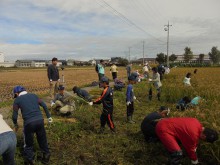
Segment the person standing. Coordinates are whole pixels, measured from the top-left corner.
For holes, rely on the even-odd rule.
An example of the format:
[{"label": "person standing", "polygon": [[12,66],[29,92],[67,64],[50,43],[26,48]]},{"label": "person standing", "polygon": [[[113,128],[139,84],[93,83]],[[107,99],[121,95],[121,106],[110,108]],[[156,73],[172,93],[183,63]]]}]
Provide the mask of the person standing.
[{"label": "person standing", "polygon": [[101,78],[101,85],[104,89],[102,93],[101,97],[99,97],[96,101],[88,103],[90,104],[88,105],[99,104],[103,103],[103,110],[100,119],[101,125],[99,133],[104,133],[106,123],[107,123],[112,132],[116,132],[115,127],[113,120],[113,92],[111,88],[110,86],[109,88],[109,79],[105,76]]},{"label": "person standing", "polygon": [[131,69],[132,71],[131,64],[128,64],[126,67],[127,72],[127,76],[128,78],[131,74]]},{"label": "person standing", "polygon": [[145,78],[149,78],[149,68],[148,63],[145,63],[143,69],[144,76]]},{"label": "person standing", "polygon": [[49,93],[52,99],[53,99],[56,94],[58,91],[58,84],[60,80],[59,73],[59,71],[57,67],[58,59],[54,57],[52,60],[52,64],[48,66],[47,71],[49,82],[50,86],[50,90]]},{"label": "person standing", "polygon": [[98,68],[97,69],[99,81],[99,87],[101,87],[100,84],[101,78],[105,76],[105,67],[104,69],[105,64],[104,60],[100,60],[100,64],[97,65]]},{"label": "person standing", "polygon": [[170,154],[170,159],[171,157],[169,164],[172,165],[177,165],[181,164],[181,158],[183,157],[183,153],[179,145],[180,142],[185,149],[189,158],[191,159],[191,163],[195,165],[199,163],[198,158],[196,152],[198,145],[200,139],[205,141],[208,142],[212,143],[217,140],[218,140],[218,134],[216,131],[209,128],[204,128],[200,122],[195,118],[187,118],[182,117],[178,118],[170,118],[164,119],[158,122],[156,126],[156,133],[163,144]]},{"label": "person standing", "polygon": [[111,65],[110,71],[112,75],[113,80],[115,80],[117,77],[118,69],[117,71],[117,67],[114,62],[112,66]]},{"label": "person standing", "polygon": [[[161,92],[161,88],[162,84],[160,80],[162,80],[160,78],[160,74],[158,72],[157,68],[155,67],[152,68],[153,74],[153,78],[148,80],[151,82],[153,82],[154,86],[155,87],[157,91],[157,96],[159,102],[160,100]],[[153,99],[152,98],[152,90],[150,95],[149,93],[149,100]]]},{"label": "person standing", "polygon": [[127,113],[127,119],[128,123],[134,124],[136,122],[134,121],[133,120],[134,104],[134,100],[137,98],[134,96],[133,85],[134,83],[135,85],[138,79],[137,75],[133,74],[131,74],[128,78],[128,84],[126,93],[126,97]]},{"label": "person standing", "polygon": [[23,121],[24,130],[23,128],[24,137],[24,158],[25,164],[30,165],[32,165],[34,160],[34,153],[33,148],[34,144],[34,133],[36,133],[37,140],[40,148],[41,149],[43,154],[42,159],[42,163],[48,163],[50,158],[50,152],[48,146],[46,135],[46,132],[44,126],[44,120],[39,106],[43,107],[44,110],[48,119],[48,122],[51,123],[53,121],[46,105],[37,95],[31,93],[27,93],[27,92],[24,87],[20,86],[15,86],[13,90],[15,101],[14,99],[13,108],[13,114],[12,118],[14,125],[16,131],[17,131],[19,127],[17,121],[19,108],[21,111]]},{"label": "person standing", "polygon": [[14,158],[16,150],[16,146],[17,142],[16,136],[12,129],[11,129],[3,119],[3,117],[0,113],[0,155],[2,156],[3,160],[3,164],[6,165],[15,165],[15,161]]}]

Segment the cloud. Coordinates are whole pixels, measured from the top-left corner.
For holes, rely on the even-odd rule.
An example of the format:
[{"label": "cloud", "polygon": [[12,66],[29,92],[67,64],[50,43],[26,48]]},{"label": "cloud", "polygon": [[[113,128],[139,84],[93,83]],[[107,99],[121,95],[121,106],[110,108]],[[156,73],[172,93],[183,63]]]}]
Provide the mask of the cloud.
[{"label": "cloud", "polygon": [[156,1],[150,0],[137,0],[133,1],[129,0],[93,0],[76,0],[72,1],[66,0],[20,0],[19,3],[14,0],[0,0],[1,7],[0,14],[0,45],[1,43],[0,51],[4,53],[9,60],[15,60],[19,58],[38,58],[49,59],[54,56],[65,59],[69,58],[76,59],[107,58],[114,56],[119,56],[126,57],[128,54],[128,47],[131,47],[131,57],[142,57],[142,41],[145,41],[146,56],[151,57],[155,57],[157,53],[163,52],[166,53],[166,42],[167,32],[164,31],[164,26],[169,20],[172,25],[170,29],[170,52],[178,54],[182,54],[186,46],[191,47],[194,53],[206,53],[210,50],[212,46],[218,46],[220,42],[218,35],[220,31],[219,27],[220,23],[220,11],[217,9],[220,4],[219,0],[212,0],[208,1],[204,0],[178,0],[160,0]]}]

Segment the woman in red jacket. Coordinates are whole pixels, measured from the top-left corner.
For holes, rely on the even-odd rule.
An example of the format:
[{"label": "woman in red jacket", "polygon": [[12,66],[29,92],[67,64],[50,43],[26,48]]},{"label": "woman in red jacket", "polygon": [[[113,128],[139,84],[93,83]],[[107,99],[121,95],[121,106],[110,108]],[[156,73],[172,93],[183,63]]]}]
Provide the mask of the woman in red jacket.
[{"label": "woman in red jacket", "polygon": [[159,138],[167,150],[170,152],[171,156],[170,164],[173,165],[179,165],[181,159],[183,154],[178,142],[181,142],[191,160],[192,164],[198,164],[198,159],[196,153],[197,146],[199,141],[199,139],[212,143],[218,139],[218,135],[216,131],[213,130],[208,128],[204,128],[199,121],[195,118],[167,118],[169,119],[164,119],[158,122],[157,126],[156,127],[156,132]]}]

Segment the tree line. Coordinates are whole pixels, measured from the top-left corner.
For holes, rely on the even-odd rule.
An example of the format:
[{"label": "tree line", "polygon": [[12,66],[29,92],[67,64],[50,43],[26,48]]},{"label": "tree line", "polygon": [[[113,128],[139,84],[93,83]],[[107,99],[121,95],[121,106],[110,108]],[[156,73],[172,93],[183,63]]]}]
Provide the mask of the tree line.
[{"label": "tree line", "polygon": [[[213,63],[214,64],[219,64],[220,62],[220,50],[218,50],[217,46],[213,46],[211,50],[208,54],[210,59]],[[188,63],[193,59],[193,55],[194,56],[192,51],[190,47],[186,47],[184,50],[184,55],[183,53],[184,60],[187,64]],[[167,59],[167,55],[166,55],[163,53],[159,53],[158,55],[157,53],[156,61],[161,64],[164,63],[166,63]],[[204,61],[205,54],[199,54],[198,62],[203,63]],[[173,54],[169,56],[169,61],[174,62],[177,58],[178,57],[174,54]]]}]

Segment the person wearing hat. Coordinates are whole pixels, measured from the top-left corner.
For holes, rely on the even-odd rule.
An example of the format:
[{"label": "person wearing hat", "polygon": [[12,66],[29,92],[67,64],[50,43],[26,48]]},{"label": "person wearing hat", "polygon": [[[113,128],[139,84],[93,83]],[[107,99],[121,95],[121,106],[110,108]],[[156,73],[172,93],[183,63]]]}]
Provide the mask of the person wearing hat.
[{"label": "person wearing hat", "polygon": [[60,80],[59,75],[59,71],[57,67],[57,65],[58,59],[54,57],[52,60],[52,64],[48,66],[47,71],[49,82],[50,86],[50,90],[49,93],[52,99],[53,97],[54,99],[54,97],[58,91],[57,90],[58,84]]},{"label": "person wearing hat", "polygon": [[185,149],[189,158],[191,159],[191,163],[194,164],[198,164],[198,158],[196,152],[197,147],[199,142],[199,140],[201,140],[212,143],[217,140],[218,140],[218,133],[214,130],[207,128],[203,127],[201,123],[195,118],[189,118],[182,117],[178,118],[169,118],[161,120],[160,120],[156,126],[156,133],[160,140],[168,151],[169,151],[170,155],[170,164],[173,165],[179,165],[182,157],[183,157],[183,153],[179,145],[179,141]]},{"label": "person wearing hat", "polygon": [[136,98],[134,94],[133,88],[133,84],[137,84],[136,83],[138,79],[138,75],[136,73],[132,73],[128,78],[128,84],[126,94],[126,98],[127,114],[127,119],[128,123],[134,124],[136,122],[134,121],[133,120],[134,104],[134,101]]},{"label": "person wearing hat", "polygon": [[85,90],[78,88],[80,87],[74,86],[72,90],[73,90],[73,94],[74,93],[78,96],[82,98],[86,101],[91,102],[92,100],[92,98],[89,93]]},{"label": "person wearing hat", "polygon": [[170,113],[170,109],[168,107],[162,106],[161,106],[158,111],[153,112],[147,115],[144,119],[141,124],[141,130],[144,136],[146,141],[149,142],[157,142],[159,140],[156,134],[155,130],[156,124],[157,126],[158,121],[166,117],[168,117],[169,113]]},{"label": "person wearing hat", "polygon": [[75,104],[73,100],[71,95],[67,92],[65,91],[65,87],[63,85],[59,85],[58,89],[58,93],[56,94],[54,99],[51,104],[52,110],[56,111],[62,115],[66,115],[68,116],[72,114],[72,113],[75,109]]},{"label": "person wearing hat", "polygon": [[[152,68],[153,74],[153,75],[152,79],[149,79],[149,82],[153,82],[153,84],[157,91],[157,96],[159,102],[160,100],[161,92],[161,88],[162,84],[160,80],[160,74],[158,72],[157,68],[155,67]],[[152,93],[151,91],[151,96],[149,96],[150,101],[152,98]]]},{"label": "person wearing hat", "polygon": [[51,123],[53,121],[46,105],[37,95],[30,93],[28,93],[24,87],[20,86],[15,86],[13,90],[15,101],[14,99],[13,108],[13,114],[12,118],[14,125],[16,131],[17,131],[19,127],[17,121],[19,108],[21,111],[22,117],[24,122],[23,123],[24,129],[23,127],[24,141],[25,142],[24,149],[24,158],[25,164],[33,164],[34,157],[34,153],[33,148],[34,144],[34,133],[36,133],[37,140],[40,148],[41,149],[43,154],[42,161],[44,163],[48,163],[50,158],[50,152],[48,146],[46,135],[46,132],[44,126],[44,121],[43,116],[40,109],[40,105],[44,110],[48,119],[48,122]]},{"label": "person wearing hat", "polygon": [[99,133],[103,133],[105,128],[106,123],[107,123],[112,132],[116,132],[115,127],[113,120],[113,91],[109,85],[109,80],[106,76],[102,77],[100,81],[101,83],[101,85],[104,89],[100,97],[93,102],[90,102],[89,105],[98,104],[103,104],[103,108],[102,113],[100,119],[101,124],[100,131]]},{"label": "person wearing hat", "polygon": [[15,165],[15,161],[14,159],[16,150],[16,146],[17,142],[16,135],[13,131],[3,119],[3,117],[0,113],[0,155],[2,156],[3,164],[6,165]]},{"label": "person wearing hat", "polygon": [[143,69],[143,73],[145,78],[149,78],[149,68],[148,63],[145,63]]}]

